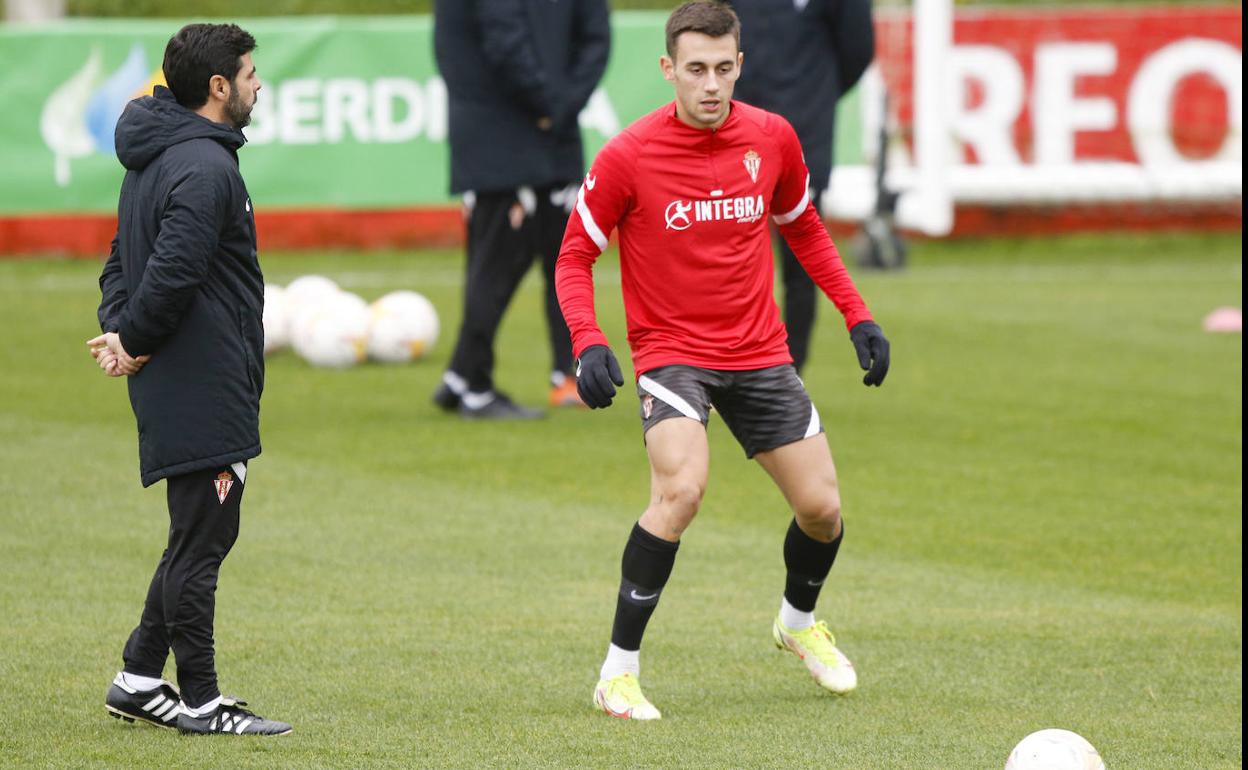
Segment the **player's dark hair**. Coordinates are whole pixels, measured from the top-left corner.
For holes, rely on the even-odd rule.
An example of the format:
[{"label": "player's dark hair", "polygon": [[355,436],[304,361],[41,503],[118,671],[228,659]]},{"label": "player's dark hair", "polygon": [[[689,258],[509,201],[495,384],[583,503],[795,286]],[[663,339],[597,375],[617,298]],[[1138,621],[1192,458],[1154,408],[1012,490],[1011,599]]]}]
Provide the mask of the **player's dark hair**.
[{"label": "player's dark hair", "polygon": [[686,32],[695,32],[714,38],[732,34],[739,50],[740,44],[740,22],[734,10],[728,4],[714,0],[695,0],[685,3],[674,10],[669,17],[666,24],[666,49],[669,57],[674,59],[678,36]]},{"label": "player's dark hair", "polygon": [[171,38],[166,46],[162,68],[166,82],[179,104],[189,109],[197,109],[207,102],[211,77],[219,75],[233,83],[241,67],[241,57],[258,47],[253,36],[235,24],[217,24],[195,23],[186,25]]}]

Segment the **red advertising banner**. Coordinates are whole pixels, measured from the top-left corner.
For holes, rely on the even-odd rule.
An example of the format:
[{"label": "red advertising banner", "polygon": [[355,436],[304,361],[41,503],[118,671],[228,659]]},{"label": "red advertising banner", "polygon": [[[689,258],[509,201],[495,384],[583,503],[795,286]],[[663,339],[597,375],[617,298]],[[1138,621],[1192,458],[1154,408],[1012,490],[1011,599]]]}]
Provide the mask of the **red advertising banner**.
[{"label": "red advertising banner", "polygon": [[[1055,165],[1103,161],[1159,166],[1214,161],[1240,163],[1242,118],[1242,9],[1238,7],[1146,7],[1048,10],[961,9],[955,14],[951,62],[951,129],[960,146],[962,163]],[[894,98],[902,125],[913,121],[911,21],[908,17],[882,17],[877,24],[880,70]]]}]

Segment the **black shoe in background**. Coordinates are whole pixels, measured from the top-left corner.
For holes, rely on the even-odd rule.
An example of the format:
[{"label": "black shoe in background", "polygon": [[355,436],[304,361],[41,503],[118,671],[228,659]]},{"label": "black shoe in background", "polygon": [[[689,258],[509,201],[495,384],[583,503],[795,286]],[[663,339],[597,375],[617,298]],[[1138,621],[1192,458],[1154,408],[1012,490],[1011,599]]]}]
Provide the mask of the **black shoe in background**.
[{"label": "black shoe in background", "polygon": [[546,414],[540,410],[522,406],[515,403],[505,394],[496,390],[490,393],[491,398],[485,403],[472,408],[466,401],[461,399],[458,409],[460,416],[469,419],[516,420],[533,420],[543,418]]},{"label": "black shoe in background", "polygon": [[443,381],[434,392],[432,399],[437,406],[446,411],[454,411],[461,405],[461,397],[456,393]]}]

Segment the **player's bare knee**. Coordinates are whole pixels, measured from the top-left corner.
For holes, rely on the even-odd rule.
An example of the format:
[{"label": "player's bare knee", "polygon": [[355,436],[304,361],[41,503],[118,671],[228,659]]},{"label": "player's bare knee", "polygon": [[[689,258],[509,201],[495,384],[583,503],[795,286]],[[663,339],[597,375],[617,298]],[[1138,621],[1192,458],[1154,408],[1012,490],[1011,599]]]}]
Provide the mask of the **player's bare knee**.
[{"label": "player's bare knee", "polygon": [[692,480],[682,480],[668,483],[660,490],[661,504],[678,516],[690,520],[696,515],[705,491],[705,485]]},{"label": "player's bare knee", "polygon": [[799,507],[795,510],[795,515],[801,527],[808,532],[828,538],[833,540],[841,531],[841,505],[839,494],[831,494],[822,496]]},{"label": "player's bare knee", "polygon": [[642,516],[641,523],[644,528],[657,536],[670,541],[677,541],[692,522],[697,512],[700,501],[700,495],[695,495],[687,488],[664,490]]}]

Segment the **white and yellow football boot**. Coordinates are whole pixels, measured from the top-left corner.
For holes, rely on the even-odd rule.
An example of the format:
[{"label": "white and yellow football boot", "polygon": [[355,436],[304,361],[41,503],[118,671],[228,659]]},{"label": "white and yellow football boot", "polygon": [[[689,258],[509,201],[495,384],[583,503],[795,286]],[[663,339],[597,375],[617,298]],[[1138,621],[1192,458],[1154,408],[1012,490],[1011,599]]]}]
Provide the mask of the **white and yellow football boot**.
[{"label": "white and yellow football boot", "polygon": [[791,652],[798,656],[816,681],[824,688],[836,694],[847,694],[857,687],[857,676],[852,663],[835,645],[835,638],[823,620],[808,628],[798,631],[786,629],[777,617],[773,625],[773,637],[777,647]]},{"label": "white and yellow football boot", "polygon": [[645,720],[657,720],[661,718],[661,712],[642,694],[638,678],[629,671],[608,679],[601,679],[594,690],[594,703],[595,707],[611,716],[624,719]]}]

